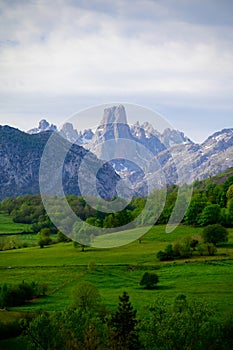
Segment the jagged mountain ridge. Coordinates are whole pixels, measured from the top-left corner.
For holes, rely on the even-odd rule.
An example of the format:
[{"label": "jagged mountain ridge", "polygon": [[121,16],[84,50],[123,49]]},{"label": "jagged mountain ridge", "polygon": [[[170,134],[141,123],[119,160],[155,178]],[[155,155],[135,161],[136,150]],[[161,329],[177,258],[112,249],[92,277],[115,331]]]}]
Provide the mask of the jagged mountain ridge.
[{"label": "jagged mountain ridge", "polygon": [[[15,196],[28,194],[36,194],[40,193],[39,182],[39,169],[42,155],[45,146],[52,133],[48,131],[30,135],[17,129],[7,126],[0,126],[0,199],[11,196]],[[120,177],[115,172],[113,168],[108,164],[99,163],[100,161],[93,155],[82,147],[75,144],[72,145],[69,143],[69,151],[64,161],[63,174],[63,181],[64,191],[66,195],[73,194],[80,195],[80,190],[78,186],[78,169],[83,158],[87,153],[91,155],[93,164],[97,162],[101,169],[97,181],[96,180],[99,193],[103,198],[113,198],[116,194],[115,186]],[[63,139],[57,133],[57,137],[60,139],[60,143],[69,142]]]},{"label": "jagged mountain ridge", "polygon": [[[71,123],[67,122],[59,130],[60,135],[73,143],[83,146],[88,149],[90,148],[89,143],[99,143],[113,138],[113,125],[115,125],[115,137],[123,137],[135,140],[147,144],[145,145],[155,151],[156,148],[155,143],[157,143],[158,151],[160,151],[168,147],[185,142],[192,142],[191,140],[178,130],[165,129],[163,133],[159,133],[148,121],[141,124],[137,122],[132,125],[128,125],[127,118],[124,106],[120,105],[104,109],[104,114],[99,126],[94,133],[92,129],[76,130]],[[39,133],[45,131],[58,131],[57,127],[53,124],[49,123],[43,119],[39,122],[39,126],[28,131],[28,133],[33,134]],[[106,127],[107,125],[108,133],[106,133]]]},{"label": "jagged mountain ridge", "polygon": [[[124,106],[120,105],[111,107],[105,109],[100,125],[95,132],[89,129],[83,132],[75,130],[72,125],[65,124],[59,132],[62,136],[75,143],[83,146],[87,149],[94,150],[97,155],[107,159],[103,153],[105,150],[101,144],[106,141],[114,140],[118,138],[124,138],[130,141],[136,142],[146,147],[152,154],[156,156],[164,173],[168,184],[175,183],[189,183],[196,179],[200,180],[217,174],[233,166],[233,128],[228,129],[224,129],[213,134],[206,141],[201,144],[196,144],[181,132],[177,130],[166,129],[161,133],[154,129],[150,123],[146,122],[142,124],[138,122],[132,125],[128,125],[127,118]],[[131,162],[124,161],[124,152],[121,160],[114,160],[111,163],[120,176],[128,178],[136,188],[142,186],[141,182],[145,180],[143,173]],[[108,157],[114,156],[115,149],[111,149],[111,154],[107,154]],[[126,148],[125,157],[130,153],[130,149]],[[152,170],[148,176],[154,176]],[[177,168],[182,170],[177,175]]]},{"label": "jagged mountain ridge", "polygon": [[[228,129],[224,129],[211,135],[208,139],[201,144],[187,143],[181,145],[177,145],[172,148],[173,154],[177,160],[179,165],[179,168],[184,169],[189,165],[192,172],[192,180],[201,180],[218,174],[233,166],[233,128]],[[171,169],[173,161],[169,151],[168,149],[157,156],[162,164],[163,169],[167,177],[169,183],[174,183],[175,179]]]}]

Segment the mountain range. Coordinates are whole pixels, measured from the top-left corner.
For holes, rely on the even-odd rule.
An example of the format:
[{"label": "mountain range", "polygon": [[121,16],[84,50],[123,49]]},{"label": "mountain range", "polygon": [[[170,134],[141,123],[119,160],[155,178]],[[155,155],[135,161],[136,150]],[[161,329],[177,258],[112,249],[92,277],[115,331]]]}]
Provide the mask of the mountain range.
[{"label": "mountain range", "polygon": [[[0,163],[1,167],[0,184],[0,198],[31,193],[39,193],[39,172],[40,160],[46,143],[50,136],[55,132],[62,142],[73,143],[64,164],[64,187],[67,194],[73,193],[79,195],[80,191],[77,185],[77,170],[86,154],[94,153],[93,158],[105,170],[100,172],[97,180],[101,196],[108,198],[113,197],[116,193],[116,185],[120,178],[126,180],[130,191],[137,195],[146,195],[148,190],[147,183],[152,181],[158,187],[162,187],[164,183],[161,178],[165,176],[166,184],[183,184],[213,176],[233,166],[233,128],[224,129],[213,134],[207,140],[200,144],[195,143],[182,132],[178,130],[166,129],[159,133],[149,122],[128,124],[126,112],[123,104],[104,109],[102,120],[96,130],[89,129],[82,131],[75,129],[71,123],[65,123],[60,130],[54,125],[49,123],[44,119],[40,121],[38,128],[31,129],[26,133],[8,126],[0,126]],[[150,160],[156,159],[156,163]]]},{"label": "mountain range", "polygon": [[[74,129],[72,124],[66,123],[59,131],[60,135],[66,139],[94,152],[99,157],[112,159],[116,153],[119,159],[119,147],[115,150],[104,147],[105,143],[111,140],[126,139],[144,146],[148,150],[156,157],[166,177],[167,184],[178,183],[189,183],[196,179],[200,180],[209,177],[213,176],[233,166],[233,128],[225,129],[217,132],[210,136],[203,143],[199,144],[195,143],[182,132],[174,129],[166,129],[162,132],[158,132],[150,123],[144,121],[141,125],[138,121],[132,125],[128,125],[126,112],[124,106],[119,105],[111,107],[105,109],[99,127],[94,131],[90,129],[82,131],[78,131]],[[133,164],[124,160],[128,158],[130,151],[128,146],[120,161],[116,159],[110,162],[120,176],[130,178],[136,186],[142,179],[140,170]]]}]

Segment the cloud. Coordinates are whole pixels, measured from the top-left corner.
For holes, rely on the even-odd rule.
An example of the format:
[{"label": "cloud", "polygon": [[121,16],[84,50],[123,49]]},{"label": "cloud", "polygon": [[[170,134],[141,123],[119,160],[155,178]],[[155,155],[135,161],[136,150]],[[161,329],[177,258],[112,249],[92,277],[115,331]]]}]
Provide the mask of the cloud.
[{"label": "cloud", "polygon": [[[70,1],[61,0],[50,2],[42,1],[1,1],[0,6],[1,21],[0,36],[0,91],[3,97],[9,94],[59,96],[71,95],[84,96],[106,96],[110,97],[121,96],[125,99],[132,95],[155,96],[163,100],[167,98],[174,103],[185,103],[206,105],[210,103],[219,107],[227,105],[232,108],[233,75],[233,29],[231,12],[232,2],[223,0],[220,7],[218,1],[188,1],[189,5],[183,0],[177,2],[144,0],[126,1],[111,2],[107,1]],[[214,16],[218,12],[218,17]]]}]

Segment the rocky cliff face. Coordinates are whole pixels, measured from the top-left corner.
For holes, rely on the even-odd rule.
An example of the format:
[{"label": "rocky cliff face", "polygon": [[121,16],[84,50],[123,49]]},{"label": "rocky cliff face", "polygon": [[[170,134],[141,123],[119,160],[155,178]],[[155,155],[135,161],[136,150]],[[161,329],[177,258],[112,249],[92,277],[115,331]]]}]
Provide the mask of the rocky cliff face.
[{"label": "rocky cliff face", "polygon": [[[10,196],[15,196],[27,194],[35,194],[39,193],[39,172],[40,162],[45,145],[51,135],[51,132],[44,132],[30,135],[19,130],[6,126],[0,126],[0,199]],[[78,186],[78,172],[82,159],[89,152],[82,147],[74,144],[70,145],[70,149],[65,159],[63,170],[63,182],[65,194],[73,194],[80,195],[80,190]],[[94,155],[91,155],[91,160],[94,167],[98,166],[101,170],[97,179],[97,185],[99,193],[105,198],[113,198],[116,194],[115,186],[119,178],[110,165],[101,163]],[[61,142],[66,142],[62,137]],[[55,176],[54,173],[50,175]]]},{"label": "rocky cliff face", "polygon": [[126,114],[124,106],[120,105],[104,109],[104,114],[99,126],[96,131],[91,142],[87,147],[91,149],[96,147],[95,146],[109,140],[116,140],[119,138],[129,139],[133,139],[129,126],[127,122]]}]

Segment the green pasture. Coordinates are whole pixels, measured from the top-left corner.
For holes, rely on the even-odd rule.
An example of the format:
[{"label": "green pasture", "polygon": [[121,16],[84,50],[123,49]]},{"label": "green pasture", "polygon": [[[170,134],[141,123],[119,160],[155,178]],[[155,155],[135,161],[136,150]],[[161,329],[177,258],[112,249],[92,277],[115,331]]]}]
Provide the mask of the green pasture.
[{"label": "green pasture", "polygon": [[[95,248],[87,248],[84,253],[78,248],[74,248],[72,243],[62,243],[49,246],[42,249],[37,246],[35,247],[0,252],[0,283],[15,284],[24,280],[28,282],[34,281],[47,283],[49,288],[48,295],[18,308],[13,308],[13,312],[32,311],[40,309],[51,310],[58,310],[70,305],[72,292],[81,280],[87,280],[93,282],[99,289],[104,303],[111,309],[117,306],[119,295],[126,290],[129,294],[133,305],[137,308],[139,313],[143,312],[143,307],[152,302],[160,295],[172,302],[178,294],[184,294],[190,297],[204,298],[215,306],[221,314],[233,310],[233,229],[229,230],[230,234],[229,241],[220,247],[216,255],[212,257],[201,257],[196,255],[191,259],[178,260],[173,262],[159,262],[155,256],[158,251],[165,248],[169,243],[173,243],[185,236],[199,237],[202,229],[183,226],[181,225],[173,233],[165,233],[165,226],[155,226],[146,234],[141,243],[137,240],[129,244],[116,248],[99,249]],[[150,291],[142,289],[139,285],[140,279],[145,271],[153,271],[157,273],[160,281],[157,289]],[[0,312],[0,319],[4,319],[7,312]]]},{"label": "green pasture", "polygon": [[0,234],[13,234],[25,232],[31,232],[31,225],[19,223],[14,223],[12,219],[8,214],[1,212],[0,213]]},{"label": "green pasture", "polygon": [[[124,291],[128,292],[132,302],[139,312],[143,312],[143,307],[153,302],[158,296],[163,297],[172,302],[177,294],[184,294],[190,297],[194,297],[203,298],[214,304],[218,311],[222,313],[229,311],[233,311],[233,298],[232,294],[233,286],[233,262],[230,260],[218,261],[194,262],[176,264],[176,263],[145,266],[96,266],[93,271],[89,271],[87,267],[82,266],[58,267],[30,267],[10,269],[3,269],[0,271],[2,280],[10,284],[23,281],[29,281],[47,282],[49,287],[48,295],[25,305],[14,309],[14,311],[32,311],[40,309],[51,310],[61,310],[71,303],[72,290],[76,287],[81,280],[86,280],[95,284],[98,288],[100,292],[104,303],[111,309],[117,306],[118,300],[118,296]],[[145,271],[157,272],[159,279],[158,289],[150,291],[145,290],[140,287],[139,283],[142,276]],[[1,316],[5,317],[5,312]]]}]

